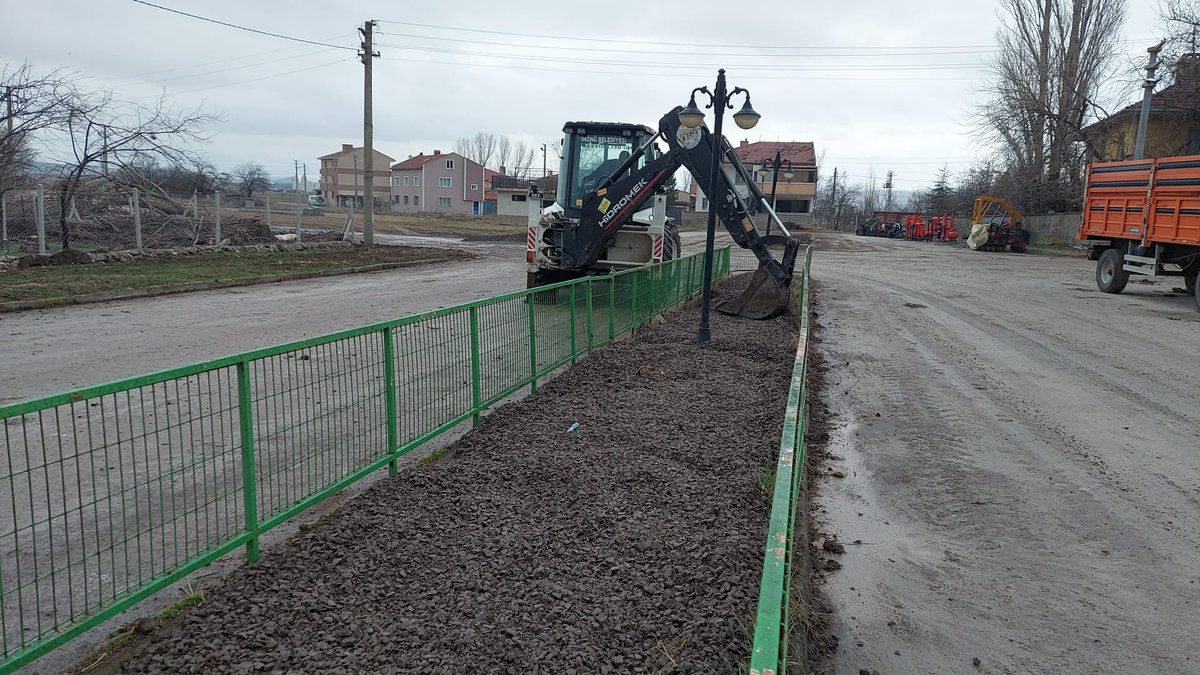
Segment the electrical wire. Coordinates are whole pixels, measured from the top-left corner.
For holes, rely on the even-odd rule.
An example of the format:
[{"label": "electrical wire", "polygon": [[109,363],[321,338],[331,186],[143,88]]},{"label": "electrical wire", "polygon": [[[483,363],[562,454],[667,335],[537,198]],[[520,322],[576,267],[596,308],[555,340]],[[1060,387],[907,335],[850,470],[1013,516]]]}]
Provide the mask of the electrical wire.
[{"label": "electrical wire", "polygon": [[[597,52],[619,52],[623,54],[641,54],[687,56],[676,51],[652,50],[633,50],[625,48],[610,48],[551,45],[519,44],[511,43],[398,33],[388,33],[388,37],[399,37],[518,48]],[[840,53],[827,55],[831,57],[844,58],[878,57],[885,56],[934,56],[960,54],[988,54],[995,53],[996,49],[973,49],[967,50],[883,53],[875,52],[859,54]],[[726,56],[741,56],[771,58],[810,58],[823,56],[809,53],[782,54],[720,53],[707,52],[699,55],[707,57]],[[407,45],[376,43],[382,47],[402,48]]]},{"label": "electrical wire", "polygon": [[[141,79],[159,74],[220,64],[239,60],[253,58],[291,50],[302,49],[301,44],[285,47],[209,61],[143,72],[137,74],[111,78],[115,80],[134,79]],[[332,39],[346,35],[341,34],[328,39]],[[196,76],[201,76],[209,73],[205,72]]]},{"label": "electrical wire", "polygon": [[[623,44],[646,44],[646,40],[632,40],[524,33],[492,30],[478,29],[400,21],[378,20],[379,23],[468,32],[543,39],[596,42]],[[878,50],[891,49],[902,49],[901,47],[889,46],[872,47],[868,46],[843,47],[837,46],[824,46],[802,47],[794,45],[784,46],[686,43],[671,43],[677,47],[721,48],[768,49],[776,50],[781,49],[795,50],[800,49],[828,49],[832,50],[851,49]],[[994,48],[996,45],[956,45],[944,47],[948,49],[965,49]],[[919,49],[929,49],[929,46],[923,46]]]},{"label": "electrical wire", "polygon": [[[504,58],[547,63],[557,63],[587,65],[683,69],[688,70],[711,70],[720,66],[713,64],[674,64],[586,59],[515,54],[509,55],[438,48],[388,44],[378,46],[396,49],[491,58]],[[794,71],[869,71],[928,70],[973,70],[983,68],[984,64],[963,64],[915,64],[911,65],[897,64],[817,65],[791,65],[773,66],[767,65],[723,64],[727,67],[735,67],[740,70],[789,72]]]},{"label": "electrical wire", "polygon": [[172,95],[180,95],[245,84],[281,77],[288,75],[309,71],[334,65],[343,63],[356,62],[358,58],[349,58],[315,65],[256,78],[239,81],[223,83],[216,85],[179,92],[172,92]]},{"label": "electrical wire", "polygon": [[155,4],[142,0],[132,0],[133,2],[154,8],[192,18],[236,29],[258,34],[307,44],[345,50],[357,51],[357,47],[352,47],[304,39],[247,27],[193,14],[179,10]]},{"label": "electrical wire", "polygon": [[[383,56],[383,61],[397,61],[406,64],[430,64],[446,66],[463,66],[479,68],[496,68],[507,71],[531,71],[561,73],[579,73],[596,75],[605,74],[617,74],[621,76],[667,78],[695,78],[695,73],[673,72],[650,72],[616,71],[580,70],[576,68],[542,68],[534,66],[515,66],[503,64],[465,64],[461,61],[442,61],[427,59],[403,59],[392,56]],[[799,77],[771,76],[763,74],[738,74],[738,79],[803,80],[830,80],[830,82],[978,82],[978,78],[968,77]]]}]

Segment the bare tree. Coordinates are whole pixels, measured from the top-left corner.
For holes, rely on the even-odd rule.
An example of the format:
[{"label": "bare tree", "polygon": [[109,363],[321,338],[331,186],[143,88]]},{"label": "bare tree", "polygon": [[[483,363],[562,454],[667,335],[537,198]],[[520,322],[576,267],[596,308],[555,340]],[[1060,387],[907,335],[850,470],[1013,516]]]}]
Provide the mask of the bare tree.
[{"label": "bare tree", "polygon": [[1008,196],[1030,210],[1053,209],[1078,200],[1084,160],[1081,145],[1081,131],[1097,96],[1098,88],[1111,69],[1125,14],[1125,0],[1000,0],[1003,24],[997,35],[998,50],[992,64],[991,99],[977,110],[978,133],[982,140],[999,148],[1006,161],[1005,170],[1020,193]]},{"label": "bare tree", "polygon": [[216,118],[198,110],[180,111],[171,108],[164,95],[149,107],[117,99],[108,91],[97,92],[84,90],[71,84],[69,95],[60,98],[61,120],[46,131],[45,146],[56,163],[62,166],[57,181],[62,247],[70,248],[69,204],[86,181],[107,173],[109,165],[136,173],[139,163],[149,158],[161,159],[173,164],[197,165],[202,160],[187,145],[204,139],[200,131]]},{"label": "bare tree", "polygon": [[876,175],[872,166],[868,171],[868,176],[862,188],[862,210],[864,214],[868,216],[873,214],[877,207],[879,194]]},{"label": "bare tree", "polygon": [[493,168],[502,174],[511,174],[511,169],[510,161],[512,154],[512,141],[506,136],[501,136],[497,142],[495,153],[495,163]]},{"label": "bare tree", "polygon": [[254,191],[270,188],[270,178],[264,167],[256,162],[245,162],[235,166],[232,172],[232,177],[239,189],[246,199],[252,199]]},{"label": "bare tree", "polygon": [[1194,54],[1200,52],[1200,5],[1193,0],[1161,0],[1159,7],[1159,18],[1163,28],[1164,44],[1160,57],[1172,72],[1182,54]]},{"label": "bare tree", "polygon": [[36,156],[34,141],[41,132],[62,125],[78,78],[63,71],[54,71],[45,75],[37,75],[27,62],[10,70],[7,65],[0,72],[0,88],[5,96],[0,112],[6,118],[0,129],[0,194],[21,186],[29,171]]},{"label": "bare tree", "polygon": [[454,152],[483,166],[489,166],[495,152],[498,140],[494,133],[477,132],[473,137],[464,137],[457,140],[454,145]]},{"label": "bare tree", "polygon": [[529,173],[535,154],[539,148],[530,145],[523,141],[519,141],[513,147],[513,151],[512,164],[510,168],[510,173],[515,175],[525,173]]}]

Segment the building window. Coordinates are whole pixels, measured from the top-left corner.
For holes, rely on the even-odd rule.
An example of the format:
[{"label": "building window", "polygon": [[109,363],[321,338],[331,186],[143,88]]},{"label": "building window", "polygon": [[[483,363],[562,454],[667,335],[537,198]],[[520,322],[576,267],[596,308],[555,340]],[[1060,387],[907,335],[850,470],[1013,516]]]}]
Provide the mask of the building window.
[{"label": "building window", "polygon": [[449,177],[439,177],[439,188],[452,188],[452,179]]},{"label": "building window", "polygon": [[446,169],[454,169],[454,161],[452,160],[446,160],[445,165]]},{"label": "building window", "polygon": [[514,202],[526,202],[527,200],[526,195],[517,194],[513,194],[510,199]]},{"label": "building window", "polygon": [[447,197],[439,197],[439,207],[451,207],[451,198]]},{"label": "building window", "polygon": [[470,186],[470,190],[472,191],[476,191],[480,188],[478,188],[478,184],[471,184]]},{"label": "building window", "polygon": [[418,176],[413,176],[413,186],[415,187],[419,187],[420,185],[420,177]]},{"label": "building window", "polygon": [[409,203],[409,196],[407,195],[406,194],[403,198],[403,203],[406,205],[410,204]]},{"label": "building window", "polygon": [[708,211],[708,199],[705,197],[700,197],[700,211]]},{"label": "building window", "polygon": [[412,203],[415,207],[419,205],[419,196],[414,195],[412,198]]},{"label": "building window", "polygon": [[403,186],[407,187],[408,185],[409,187],[410,179],[408,176],[404,176],[406,177],[403,177]]}]

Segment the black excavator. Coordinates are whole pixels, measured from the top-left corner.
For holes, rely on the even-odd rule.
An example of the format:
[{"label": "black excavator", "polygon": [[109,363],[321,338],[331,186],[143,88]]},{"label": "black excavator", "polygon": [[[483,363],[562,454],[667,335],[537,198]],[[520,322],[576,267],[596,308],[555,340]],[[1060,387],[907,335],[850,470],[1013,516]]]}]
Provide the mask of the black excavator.
[{"label": "black excavator", "polygon": [[[568,122],[565,127],[556,203],[542,210],[536,184],[530,186],[530,218],[527,248],[529,287],[677,258],[681,244],[675,224],[666,217],[662,188],[682,165],[691,173],[698,186],[709,187],[713,155],[717,151],[733,170],[733,179],[725,170],[718,170],[718,187],[709,204],[739,247],[751,249],[760,263],[747,290],[740,296],[714,305],[719,312],[756,319],[770,318],[786,311],[799,243],[793,239],[725,138],[717,139],[702,125],[693,129],[680,124],[677,107],[661,117],[658,130],[639,124],[584,122]],[[773,219],[782,235],[762,235],[753,221],[756,212]],[[664,140],[668,149],[662,153],[655,141]],[[744,187],[745,199],[737,192]]]}]

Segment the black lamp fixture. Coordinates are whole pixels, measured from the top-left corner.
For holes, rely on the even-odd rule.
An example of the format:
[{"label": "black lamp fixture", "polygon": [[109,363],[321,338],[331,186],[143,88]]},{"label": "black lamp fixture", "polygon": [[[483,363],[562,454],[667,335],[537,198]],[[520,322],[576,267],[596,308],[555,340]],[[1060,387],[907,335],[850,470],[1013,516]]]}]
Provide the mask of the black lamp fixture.
[{"label": "black lamp fixture", "polygon": [[718,174],[724,147],[722,124],[724,110],[734,108],[729,99],[739,93],[745,94],[744,106],[732,116],[739,128],[748,130],[756,126],[761,116],[752,108],[749,90],[738,87],[727,93],[725,70],[720,68],[714,89],[711,93],[707,87],[696,87],[691,93],[688,105],[677,113],[680,125],[690,129],[700,127],[704,120],[704,112],[697,106],[695,98],[697,91],[709,96],[709,103],[705,107],[714,109],[715,119],[712,135],[713,150],[709,184],[705,192],[709,198],[707,233],[704,261],[700,324],[696,337],[696,343],[705,343],[711,339],[709,320],[710,314],[712,274],[716,221],[716,210],[720,204],[718,194]]}]

